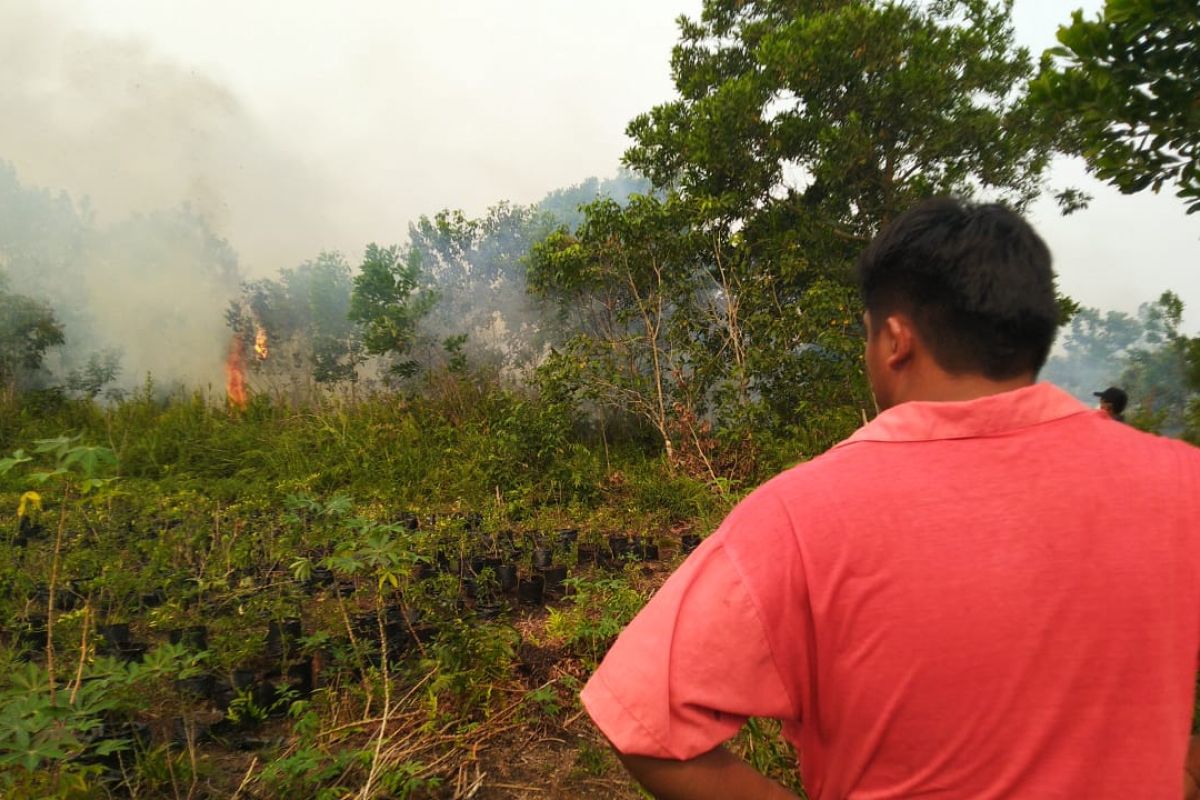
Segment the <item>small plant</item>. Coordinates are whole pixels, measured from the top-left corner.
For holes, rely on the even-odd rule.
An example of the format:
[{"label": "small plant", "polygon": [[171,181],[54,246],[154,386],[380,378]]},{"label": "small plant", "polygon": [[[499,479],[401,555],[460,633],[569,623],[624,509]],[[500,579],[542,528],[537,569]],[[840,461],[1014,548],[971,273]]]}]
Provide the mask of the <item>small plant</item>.
[{"label": "small plant", "polygon": [[547,634],[567,645],[578,655],[593,665],[599,662],[615,638],[645,604],[646,598],[623,578],[611,578],[589,579],[578,577],[565,580],[563,584],[571,589],[571,605],[564,609],[551,608],[547,626]]},{"label": "small plant", "polygon": [[553,682],[551,682],[529,692],[524,697],[525,704],[537,715],[544,719],[554,719],[558,717],[563,709],[560,698]]},{"label": "small plant", "polygon": [[196,667],[179,647],[165,646],[150,652],[142,664],[124,664],[111,659],[98,659],[87,673],[81,673],[76,681],[54,692],[48,670],[36,664],[27,664],[10,675],[0,691],[0,786],[6,789],[2,796],[39,796],[22,793],[30,787],[39,786],[46,796],[56,796],[82,780],[85,784],[94,771],[83,757],[102,758],[132,747],[130,739],[101,737],[106,717],[135,709],[153,680],[171,676],[186,676]]}]

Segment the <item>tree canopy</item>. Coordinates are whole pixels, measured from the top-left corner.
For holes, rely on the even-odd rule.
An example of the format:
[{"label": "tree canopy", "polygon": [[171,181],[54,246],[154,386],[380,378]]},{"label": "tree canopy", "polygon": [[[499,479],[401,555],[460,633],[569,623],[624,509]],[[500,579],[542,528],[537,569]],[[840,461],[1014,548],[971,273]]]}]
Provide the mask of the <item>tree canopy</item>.
[{"label": "tree canopy", "polygon": [[0,273],[0,387],[10,391],[40,368],[48,350],[63,344],[65,340],[63,329],[50,306],[38,300],[8,291],[7,282]]},{"label": "tree canopy", "polygon": [[1129,194],[1149,188],[1157,193],[1164,184],[1175,183],[1178,195],[1186,201],[1189,214],[1200,210],[1200,6],[1194,0],[1107,0],[1103,11],[1091,20],[1075,10],[1070,24],[1058,30],[1059,47],[1049,50],[1033,94],[1069,135],[1071,149],[1086,159],[1092,172]]},{"label": "tree canopy", "polygon": [[[625,164],[650,178],[658,203],[590,204],[575,235],[556,238],[554,251],[543,251],[539,281],[575,300],[570,313],[597,308],[597,287],[611,295],[598,307],[622,308],[638,329],[607,332],[581,325],[592,355],[638,344],[649,358],[638,368],[663,441],[694,419],[714,420],[725,443],[778,449],[784,460],[820,452],[852,430],[872,405],[864,376],[852,265],[863,246],[886,221],[922,197],[943,193],[999,199],[1020,208],[1038,195],[1057,138],[1024,90],[1034,68],[1028,52],[1014,44],[1009,1],[947,0],[930,3],[873,3],[860,0],[706,0],[698,19],[682,18],[671,64],[678,97],[635,118],[627,130],[635,142],[625,155]],[[626,357],[601,376],[596,358],[578,376],[590,381],[593,395],[613,398],[616,374],[640,362]],[[675,257],[655,262],[648,252],[669,245]],[[631,235],[654,229],[653,243]],[[652,262],[672,267],[643,275]],[[639,321],[638,310],[647,306],[656,313]],[[597,284],[583,279],[602,273],[607,277]],[[655,370],[670,378],[658,388]]]},{"label": "tree canopy", "polygon": [[392,360],[388,370],[395,376],[402,377],[414,374],[419,366],[411,359],[406,358],[415,342],[418,321],[427,314],[436,300],[436,294],[421,282],[421,258],[418,251],[393,245],[385,248],[373,243],[366,248],[359,274],[355,276],[348,315],[349,319],[363,325],[363,345],[367,353],[387,356]]},{"label": "tree canopy", "polygon": [[672,186],[707,200],[714,211],[746,222],[748,229],[814,228],[812,236],[856,241],[870,237],[881,223],[922,196],[939,193],[973,195],[982,191],[1020,206],[1038,194],[1054,137],[1037,119],[1022,87],[1034,70],[1027,50],[1014,46],[1010,2],[942,0],[931,4],[862,2],[849,0],[705,0],[700,19],[680,19],[681,38],[674,51],[672,69],[679,97],[634,119],[628,130],[637,143],[626,155],[627,163],[649,175],[657,186]]}]

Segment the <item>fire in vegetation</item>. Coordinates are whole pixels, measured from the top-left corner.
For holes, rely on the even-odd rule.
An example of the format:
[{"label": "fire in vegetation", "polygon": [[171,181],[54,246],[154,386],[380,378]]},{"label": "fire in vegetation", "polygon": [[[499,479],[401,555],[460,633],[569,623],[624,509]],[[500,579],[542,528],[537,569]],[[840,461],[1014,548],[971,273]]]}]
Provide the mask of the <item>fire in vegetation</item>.
[{"label": "fire in vegetation", "polygon": [[265,361],[269,354],[268,337],[265,328],[257,326],[255,338],[255,343],[254,348],[256,357],[260,361]]},{"label": "fire in vegetation", "polygon": [[241,336],[235,334],[231,341],[226,363],[227,385],[227,398],[230,405],[243,410],[247,403],[244,345]]}]

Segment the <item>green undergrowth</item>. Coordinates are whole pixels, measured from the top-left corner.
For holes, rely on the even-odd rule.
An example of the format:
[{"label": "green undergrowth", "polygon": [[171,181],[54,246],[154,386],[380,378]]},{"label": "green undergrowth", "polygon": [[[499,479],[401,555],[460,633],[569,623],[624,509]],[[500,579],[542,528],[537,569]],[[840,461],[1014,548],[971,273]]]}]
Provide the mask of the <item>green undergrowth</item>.
[{"label": "green undergrowth", "polygon": [[[679,533],[710,531],[735,499],[730,487],[672,470],[637,433],[620,440],[593,438],[586,421],[526,395],[462,384],[451,400],[381,395],[296,407],[256,397],[246,410],[231,410],[198,394],[159,398],[150,390],[109,407],[34,395],[0,407],[0,696],[0,796],[79,797],[228,797],[241,787],[245,797],[441,797],[478,753],[523,729],[546,732],[577,718],[581,682],[679,555]],[[539,548],[567,571],[562,588],[531,604],[500,586],[501,565],[512,565],[521,581],[534,581]],[[662,562],[604,556],[616,535],[662,551]]]}]

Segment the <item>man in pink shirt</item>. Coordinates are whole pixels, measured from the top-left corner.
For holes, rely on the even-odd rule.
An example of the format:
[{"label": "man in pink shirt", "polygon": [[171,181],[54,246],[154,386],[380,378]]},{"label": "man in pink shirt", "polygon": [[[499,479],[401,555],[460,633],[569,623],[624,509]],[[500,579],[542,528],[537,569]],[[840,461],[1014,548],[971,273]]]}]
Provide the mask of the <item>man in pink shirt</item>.
[{"label": "man in pink shirt", "polygon": [[1049,251],[1025,221],[1002,207],[935,199],[895,219],[865,251],[858,263],[867,330],[866,365],[881,415],[823,456],[786,471],[753,492],[670,578],[619,638],[581,695],[586,708],[636,778],[659,798],[793,798],[722,747],[751,716],[780,719],[799,756],[799,770],[810,798],[914,798],[1177,798],[1196,789],[1185,769],[1200,644],[1200,450],[1118,425],[1049,384],[1034,383],[1055,336],[1058,314]]}]

